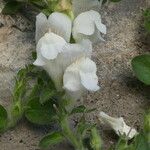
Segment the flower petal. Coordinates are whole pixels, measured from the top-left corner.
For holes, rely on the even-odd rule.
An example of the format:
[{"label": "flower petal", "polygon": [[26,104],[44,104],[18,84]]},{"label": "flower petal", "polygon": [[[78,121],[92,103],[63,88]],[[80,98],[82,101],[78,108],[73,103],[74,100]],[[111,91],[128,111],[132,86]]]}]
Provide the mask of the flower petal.
[{"label": "flower petal", "polygon": [[90,11],[84,12],[77,16],[75,20],[74,19],[73,28],[73,36],[76,41],[79,41],[85,38],[86,39],[88,38],[89,39],[93,42],[98,41],[98,39],[102,40],[102,37],[100,36],[100,32],[106,34],[106,27],[105,25],[101,23],[101,17],[99,13],[95,11],[91,10]]},{"label": "flower petal", "polygon": [[97,86],[98,82],[98,76],[97,78],[96,74],[92,73],[86,73],[80,72],[81,82],[82,84],[87,90],[92,91],[96,91],[100,89],[98,85]]},{"label": "flower petal", "polygon": [[62,13],[56,12],[55,12],[51,14],[48,19],[48,24],[50,28],[52,31],[53,32],[56,34],[57,34],[62,37],[68,42],[70,41],[71,32],[72,24],[71,19],[66,15]]},{"label": "flower petal", "polygon": [[72,4],[73,2],[73,10],[75,14],[76,15],[80,14],[80,13],[88,10],[96,6],[97,7],[99,7],[100,4],[98,0],[73,0]]},{"label": "flower petal", "polygon": [[95,62],[94,62],[88,58],[87,58],[81,63],[80,67],[80,71],[79,74],[80,72],[81,83],[87,90],[91,91],[95,91],[99,90],[99,86],[97,85],[98,83],[98,78],[96,74],[97,69],[96,66]]},{"label": "flower petal", "polygon": [[94,33],[95,29],[95,25],[93,21],[92,19],[91,21],[91,15],[89,10],[88,12],[84,12],[78,15],[75,19],[73,25],[73,35],[76,34],[81,33],[87,35],[92,35]]},{"label": "flower petal", "polygon": [[122,117],[118,118],[114,118],[110,116],[109,116],[105,113],[104,112],[100,112],[99,116],[99,120],[103,122],[104,123],[105,123],[113,129],[119,136],[122,135],[122,136],[125,135],[130,139],[131,139],[136,135],[138,134],[136,130],[135,129],[130,127],[127,125],[126,124],[123,118]]},{"label": "flower petal", "polygon": [[66,41],[61,37],[55,34],[50,32],[51,33],[46,33],[39,41],[37,45],[37,52],[40,52],[43,57],[48,60],[51,60],[56,58],[59,53],[63,51],[63,48],[66,43]]},{"label": "flower petal", "polygon": [[96,26],[101,33],[106,34],[106,26],[102,23],[97,20],[95,21],[96,25]]},{"label": "flower petal", "polygon": [[72,92],[75,92],[79,90],[81,85],[80,84],[80,79],[78,75],[78,72],[73,72],[68,70],[70,69],[66,70],[66,74],[65,72],[63,80],[64,82],[64,88]]},{"label": "flower petal", "polygon": [[48,32],[48,27],[49,29],[48,25],[48,21],[46,16],[44,15],[46,14],[41,13],[37,15],[36,18],[36,33],[35,34],[36,44],[42,36],[44,36],[45,33]]}]

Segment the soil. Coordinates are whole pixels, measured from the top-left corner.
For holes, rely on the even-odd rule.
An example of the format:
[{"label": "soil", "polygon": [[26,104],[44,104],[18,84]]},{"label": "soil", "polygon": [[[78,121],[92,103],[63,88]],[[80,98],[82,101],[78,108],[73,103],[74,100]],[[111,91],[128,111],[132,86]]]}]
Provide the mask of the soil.
[{"label": "soil", "polygon": [[[84,99],[84,104],[91,108],[97,108],[96,112],[89,114],[89,121],[97,122],[97,115],[99,111],[103,111],[114,117],[124,117],[127,124],[134,127],[139,130],[142,126],[143,120],[143,115],[145,111],[150,105],[150,96],[148,92],[150,89],[138,81],[134,75],[131,66],[131,61],[134,56],[144,53],[148,53],[150,49],[146,40],[145,32],[143,26],[143,12],[150,4],[149,0],[122,0],[121,2],[114,4],[109,4],[108,6],[104,6],[100,11],[102,17],[102,21],[107,27],[107,35],[104,36],[106,42],[100,42],[94,45],[94,51],[92,59],[96,62],[98,70],[97,72],[101,89],[95,93],[89,93]],[[34,30],[34,23],[20,14],[13,16],[5,16],[0,13],[0,87],[0,103],[8,108],[11,101],[11,95],[14,82],[14,78],[18,70],[31,62],[31,54],[35,49]],[[0,136],[0,150],[40,150],[38,147],[38,142],[44,134],[48,132],[49,129],[45,128],[35,127],[23,119],[14,129],[7,132]],[[104,142],[104,149],[107,150],[109,146],[117,140],[117,136],[106,127],[99,123],[99,130]],[[73,149],[66,143],[53,148],[53,150],[68,150]],[[2,0],[0,0],[0,11],[3,6]]]}]

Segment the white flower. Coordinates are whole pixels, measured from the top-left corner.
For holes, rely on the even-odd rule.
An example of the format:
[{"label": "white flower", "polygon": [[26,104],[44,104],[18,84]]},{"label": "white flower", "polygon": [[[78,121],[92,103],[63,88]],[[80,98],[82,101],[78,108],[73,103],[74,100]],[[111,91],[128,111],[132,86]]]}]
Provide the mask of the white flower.
[{"label": "white flower", "polygon": [[36,21],[36,35],[35,40],[36,38],[36,43],[38,43],[39,39],[46,33],[50,30],[54,33],[57,34],[62,37],[68,42],[70,41],[71,31],[72,26],[72,22],[70,18],[66,15],[62,13],[56,12],[52,13],[48,18],[47,20],[47,17],[42,13],[41,12],[38,16],[37,14]]},{"label": "white flower", "polygon": [[36,50],[37,52],[37,58],[35,62],[34,61],[34,65],[39,66],[41,66],[47,71],[54,82],[58,90],[61,90],[63,82],[63,75],[66,68],[67,67],[77,59],[84,56],[90,57],[91,55],[92,49],[92,45],[90,41],[88,40],[83,40],[79,43],[75,44],[70,44],[65,41],[62,37],[51,32],[47,33],[39,40]]},{"label": "white flower", "polygon": [[[99,13],[95,11],[91,10],[91,11],[84,12],[77,16],[73,22],[71,20],[68,16],[62,13],[56,12],[52,13],[48,18],[42,13],[38,14],[36,18],[36,43],[38,43],[39,39],[46,33],[50,30],[54,33],[60,36],[66,40],[66,42],[70,42],[71,32],[72,30],[73,34],[73,38],[74,38],[76,42],[78,42],[84,39],[89,39],[93,42],[97,42],[99,40],[103,40],[100,33],[106,34],[106,27],[105,25],[101,23],[101,17]],[[73,28],[72,26],[73,23]]]},{"label": "white flower", "polygon": [[[57,12],[53,12],[48,18],[43,14],[41,13],[37,16],[36,25],[36,39],[37,45],[36,49],[37,53],[37,58],[35,62],[34,61],[34,65],[38,66],[42,66],[48,73],[54,82],[57,89],[61,90],[63,85],[63,75],[65,71],[66,68],[71,64],[82,57],[89,57],[91,56],[92,48],[92,44],[89,39],[80,38],[77,43],[73,44],[69,43],[71,37],[72,23],[71,19],[66,15],[62,13]],[[93,84],[96,84],[98,80],[96,74],[96,68],[95,63],[93,69],[93,74],[89,73],[90,74],[86,73],[87,77],[89,78],[89,82],[91,82],[91,85],[89,86],[86,81],[82,80],[83,89],[87,89],[91,91],[94,91],[96,87],[97,86]],[[88,59],[84,59],[87,61],[82,61],[82,63],[87,62],[87,63],[92,64]],[[83,80],[85,74],[81,74],[84,72],[80,72],[80,76]],[[70,89],[65,86],[65,87],[69,92],[69,90]],[[91,24],[91,21],[87,22],[87,23]],[[87,24],[87,28],[91,30]],[[82,28],[82,22],[81,24],[81,30]],[[65,81],[64,83],[66,83],[66,79],[65,77]],[[95,80],[91,80],[93,79],[93,76]],[[88,13],[90,12],[86,12],[84,13]],[[79,63],[80,65],[81,67],[81,63]],[[95,76],[93,75],[95,72]],[[82,19],[82,14],[81,17]]]},{"label": "white flower", "polygon": [[84,12],[78,15],[75,19],[73,23],[73,36],[76,41],[80,41],[82,39],[87,39],[87,38],[91,40],[92,42],[96,42],[100,40],[104,41],[105,40],[101,37],[101,33],[106,34],[106,27],[105,25],[101,23],[101,17],[99,13],[95,11],[91,10],[90,11]]},{"label": "white flower", "polygon": [[92,8],[95,7],[100,7],[100,2],[97,0],[74,0],[72,1],[73,7],[73,11],[75,14],[76,15],[80,14],[82,12],[87,11]]},{"label": "white flower", "polygon": [[73,98],[76,99],[80,98],[81,94],[86,90],[92,91],[96,91],[99,90],[98,82],[98,78],[96,74],[97,68],[96,69],[96,65],[93,61],[86,57],[82,57],[69,66],[66,70],[63,77],[64,87],[69,95]]},{"label": "white flower", "polygon": [[121,135],[125,135],[127,138],[131,139],[138,134],[136,130],[135,129],[130,127],[127,125],[126,124],[123,118],[122,117],[118,118],[116,118],[109,116],[105,113],[104,112],[100,112],[98,118],[99,116],[99,120],[103,122],[104,123],[105,123],[109,126],[114,130],[116,134],[120,136]]}]

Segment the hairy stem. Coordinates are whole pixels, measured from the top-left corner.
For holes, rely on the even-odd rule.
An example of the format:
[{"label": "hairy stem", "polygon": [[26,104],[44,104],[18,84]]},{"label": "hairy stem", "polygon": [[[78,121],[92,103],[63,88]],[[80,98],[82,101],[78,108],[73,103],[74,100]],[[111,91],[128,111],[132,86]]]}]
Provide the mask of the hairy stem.
[{"label": "hairy stem", "polygon": [[69,120],[67,115],[66,114],[63,118],[62,117],[60,121],[60,125],[62,129],[62,131],[63,133],[66,138],[66,140],[67,138],[69,142],[74,146],[75,150],[85,150],[85,149],[81,140],[79,140],[79,138],[73,133],[71,128],[69,124],[69,121],[67,120]]}]

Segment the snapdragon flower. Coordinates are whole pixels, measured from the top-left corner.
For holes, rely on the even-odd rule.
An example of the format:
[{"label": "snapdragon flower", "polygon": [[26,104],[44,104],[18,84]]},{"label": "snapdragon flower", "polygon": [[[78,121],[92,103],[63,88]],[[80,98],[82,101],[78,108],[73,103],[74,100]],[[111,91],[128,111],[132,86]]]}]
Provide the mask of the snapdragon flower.
[{"label": "snapdragon flower", "polygon": [[[80,39],[77,43],[69,43],[69,42],[71,38],[72,22],[70,18],[66,15],[62,13],[57,12],[53,12],[48,18],[42,13],[41,13],[37,16],[36,27],[36,39],[37,45],[36,49],[37,53],[37,58],[34,63],[34,65],[43,67],[48,73],[54,82],[57,89],[58,90],[62,90],[63,86],[68,92],[72,93],[72,89],[69,89],[68,84],[66,76],[68,75],[68,71],[65,69],[69,70],[76,62],[76,68],[75,74],[80,74],[81,81],[81,85],[83,85],[78,88],[82,91],[83,90],[95,91],[99,89],[97,83],[98,85],[98,79],[96,75],[96,66],[94,62],[89,59],[91,57],[92,49],[92,42],[87,38]],[[89,65],[89,71],[87,66],[81,67],[83,63]],[[81,57],[82,58],[83,58],[85,57],[87,59],[81,59],[83,61],[79,61]],[[85,74],[89,80],[83,80],[86,79]],[[79,91],[73,91],[73,93],[77,93]],[[81,68],[88,69],[86,70],[81,70]],[[91,69],[90,71],[90,66],[92,66],[93,70]],[[71,81],[70,77],[69,79],[68,77],[68,81]],[[72,97],[73,97],[72,94],[68,94]]]},{"label": "snapdragon flower", "polygon": [[129,127],[131,126],[126,125],[126,124],[123,118],[122,117],[118,118],[115,118],[110,116],[103,112],[100,112],[98,118],[99,116],[99,120],[106,124],[114,130],[116,134],[120,136],[120,135],[124,136],[124,134],[127,138],[131,139],[138,134],[136,130],[136,129]]},{"label": "snapdragon flower", "polygon": [[36,16],[36,32],[35,36],[36,42],[37,44],[41,37],[42,38],[45,34],[45,33],[49,32],[50,29],[53,33],[57,34],[62,37],[68,42],[70,41],[71,32],[72,24],[71,19],[66,15],[62,13],[56,12],[52,13],[47,19],[47,16],[45,14],[41,13]]},{"label": "snapdragon flower", "polygon": [[74,99],[77,99],[81,97],[81,96],[86,90],[91,91],[95,91],[99,90],[98,82],[98,78],[96,74],[97,69],[96,66],[95,62],[94,62],[90,59],[87,57],[83,57],[77,60],[73,63],[66,69],[63,77],[64,87],[69,95]]}]

